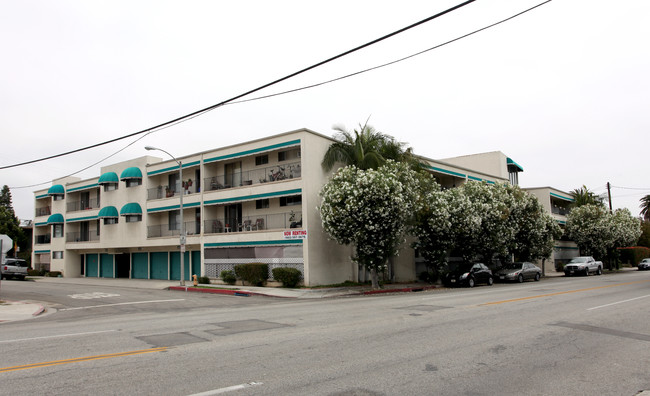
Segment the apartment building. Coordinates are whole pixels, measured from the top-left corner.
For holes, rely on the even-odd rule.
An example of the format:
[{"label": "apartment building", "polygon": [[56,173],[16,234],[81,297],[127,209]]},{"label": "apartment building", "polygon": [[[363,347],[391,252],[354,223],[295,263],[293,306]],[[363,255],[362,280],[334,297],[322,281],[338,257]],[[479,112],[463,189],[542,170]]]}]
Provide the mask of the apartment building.
[{"label": "apartment building", "polygon": [[[172,159],[146,156],[102,167],[99,176],[83,180],[71,177],[54,180],[50,188],[35,192],[34,248],[32,262],[34,267],[61,272],[64,277],[95,277],[181,280],[181,255],[179,239],[182,221],[186,231],[183,278],[189,280],[193,274],[219,278],[221,272],[241,263],[258,262],[268,263],[270,267],[294,267],[303,272],[305,285],[330,284],[365,278],[364,272],[351,262],[352,248],[331,242],[323,231],[317,207],[320,202],[319,192],[330,176],[319,164],[333,139],[306,129],[301,129],[256,140]],[[471,180],[483,180],[489,183],[515,181],[521,168],[503,154],[497,152],[467,161],[450,159],[439,161],[422,158],[443,188],[453,188]],[[405,245],[399,257],[391,259],[391,277],[398,281],[416,280],[416,258],[412,249]],[[177,159],[182,163],[182,179],[179,170]]]},{"label": "apartment building", "polygon": [[[571,205],[574,200],[569,193],[550,187],[537,187],[535,188],[525,188],[526,191],[538,198],[538,199],[547,212],[550,213],[563,230],[564,229]],[[537,264],[544,269],[545,273],[555,271],[557,265],[566,263],[574,257],[579,256],[579,250],[576,243],[563,237],[563,238],[555,241],[554,246],[554,250],[551,257],[543,263],[539,262]]]}]

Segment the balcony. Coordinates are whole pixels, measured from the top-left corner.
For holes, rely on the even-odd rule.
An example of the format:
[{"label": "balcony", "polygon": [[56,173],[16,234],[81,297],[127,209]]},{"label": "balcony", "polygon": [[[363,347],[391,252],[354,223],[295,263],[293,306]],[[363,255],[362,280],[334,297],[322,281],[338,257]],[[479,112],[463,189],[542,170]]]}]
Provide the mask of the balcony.
[{"label": "balcony", "polygon": [[100,237],[94,229],[92,232],[70,232],[66,234],[66,242],[92,242],[99,241]]},{"label": "balcony", "polygon": [[51,208],[50,206],[46,206],[46,207],[35,208],[35,217],[46,216],[48,216],[52,214],[51,212]]},{"label": "balcony", "polygon": [[[165,185],[161,185],[157,187],[153,188],[147,190],[147,200],[151,200],[176,197],[180,196],[181,186],[178,182],[175,186]],[[197,193],[198,192],[195,186],[191,185],[189,186],[185,186],[185,195]]]},{"label": "balcony", "polygon": [[241,218],[229,218],[221,217],[204,221],[204,233],[206,234],[259,231],[264,230],[271,230],[293,228],[302,228],[302,219],[300,213],[296,214],[291,211],[286,213],[282,213],[251,216],[244,216]]},{"label": "balcony", "polygon": [[47,233],[49,234],[40,235],[36,235],[35,238],[35,244],[39,245],[42,244],[50,244],[51,242],[51,234]]},{"label": "balcony", "polygon": [[[147,227],[147,238],[168,237],[180,236],[180,224],[161,224],[159,225],[153,225]],[[191,235],[200,234],[200,222],[194,221],[189,222],[185,222],[185,228],[187,236]]]},{"label": "balcony", "polygon": [[554,205],[551,209],[552,213],[555,214],[566,216],[570,213],[570,209],[568,208],[558,206]]},{"label": "balcony", "polygon": [[300,162],[285,164],[245,171],[237,172],[229,175],[204,178],[204,190],[209,191],[232,188],[276,181],[287,180],[301,177],[301,169]]},{"label": "balcony", "polygon": [[87,199],[89,200],[84,200],[69,202],[67,204],[67,212],[81,211],[84,210],[96,209],[100,207],[100,203],[99,199]]}]

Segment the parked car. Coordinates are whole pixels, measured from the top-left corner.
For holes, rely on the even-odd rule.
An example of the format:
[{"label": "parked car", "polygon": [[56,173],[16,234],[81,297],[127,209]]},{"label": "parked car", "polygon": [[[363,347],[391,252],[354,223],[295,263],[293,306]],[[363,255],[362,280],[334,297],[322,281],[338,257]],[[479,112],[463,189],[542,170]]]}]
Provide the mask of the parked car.
[{"label": "parked car", "polygon": [[542,270],[534,264],[529,262],[515,262],[506,264],[498,269],[494,275],[497,280],[522,282],[528,279],[532,279],[536,281],[540,280],[542,274]]},{"label": "parked car", "polygon": [[458,286],[465,285],[469,287],[473,287],[479,283],[485,283],[488,285],[492,285],[494,280],[491,270],[487,266],[482,263],[459,263],[453,262],[448,264],[448,269],[443,278],[443,283],[447,286]]},{"label": "parked car", "polygon": [[6,279],[12,277],[23,280],[27,274],[28,266],[27,262],[21,259],[7,258],[4,263],[0,267],[0,278]]},{"label": "parked car", "polygon": [[638,268],[638,270],[650,270],[650,258],[645,258],[639,263]]},{"label": "parked car", "polygon": [[601,261],[595,261],[593,257],[589,256],[582,256],[580,257],[574,257],[569,263],[564,266],[564,270],[565,276],[569,276],[580,273],[586,276],[591,273],[595,273],[598,275],[602,275],[602,269],[603,265]]}]

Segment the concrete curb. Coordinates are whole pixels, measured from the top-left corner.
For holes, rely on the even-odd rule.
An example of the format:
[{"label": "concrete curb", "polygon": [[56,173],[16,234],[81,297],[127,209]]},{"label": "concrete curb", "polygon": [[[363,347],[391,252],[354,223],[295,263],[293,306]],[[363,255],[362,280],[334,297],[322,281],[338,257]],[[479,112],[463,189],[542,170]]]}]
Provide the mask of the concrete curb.
[{"label": "concrete curb", "polygon": [[276,297],[291,298],[289,297],[279,296],[275,296],[268,294],[253,292],[245,290],[226,289],[206,288],[175,286],[169,286],[168,290],[178,291],[193,292],[214,294],[218,294],[240,296],[248,296],[255,295],[271,297]]}]

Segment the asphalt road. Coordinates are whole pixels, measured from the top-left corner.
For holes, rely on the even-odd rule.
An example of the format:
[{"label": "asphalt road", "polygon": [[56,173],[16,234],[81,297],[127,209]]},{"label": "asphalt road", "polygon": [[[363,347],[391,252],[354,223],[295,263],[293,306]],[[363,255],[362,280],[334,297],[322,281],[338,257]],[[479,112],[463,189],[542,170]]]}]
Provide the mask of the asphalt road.
[{"label": "asphalt road", "polygon": [[628,272],[614,275],[547,279],[543,281],[416,293],[314,300],[296,300],[259,297],[241,297],[108,287],[75,287],[73,291],[54,284],[3,282],[3,295],[7,298],[47,301],[51,314],[31,320],[0,324],[0,394],[188,395],[203,394],[263,395],[633,395],[650,387],[650,272]]}]

